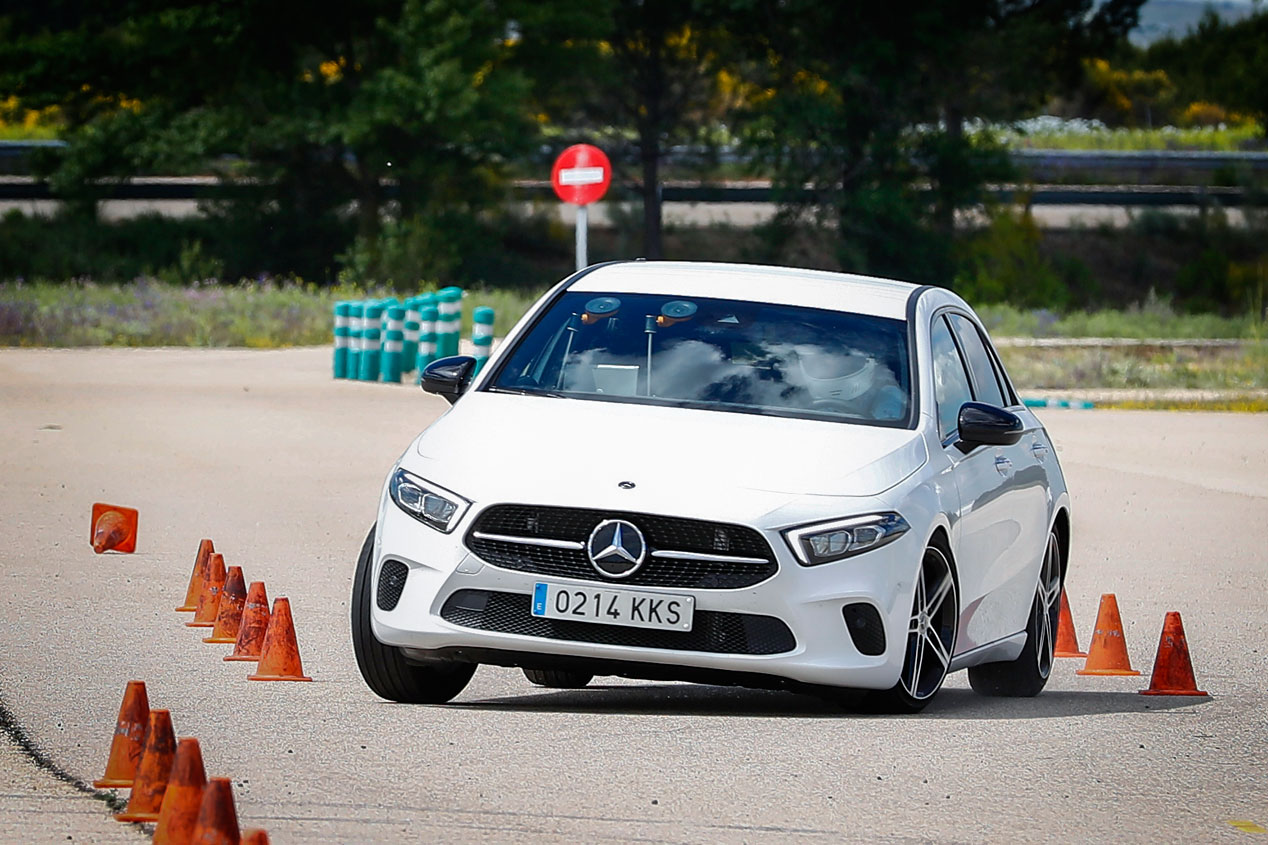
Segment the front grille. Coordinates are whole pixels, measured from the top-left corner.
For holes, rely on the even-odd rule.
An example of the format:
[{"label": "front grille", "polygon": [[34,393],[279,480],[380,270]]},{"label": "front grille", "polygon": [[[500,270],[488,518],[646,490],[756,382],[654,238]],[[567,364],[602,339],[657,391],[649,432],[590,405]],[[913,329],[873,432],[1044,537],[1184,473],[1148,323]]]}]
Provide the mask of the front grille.
[{"label": "front grille", "polygon": [[785,623],[775,617],[697,610],[694,615],[692,632],[666,631],[542,618],[530,615],[531,595],[525,594],[466,589],[453,593],[442,606],[441,615],[447,622],[469,628],[550,639],[647,648],[732,654],[777,654],[791,651],[795,646],[795,639]]},{"label": "front grille", "polygon": [[[627,585],[706,589],[732,589],[752,586],[774,575],[779,570],[773,552],[764,537],[754,529],[744,526],[657,515],[586,509],[522,505],[495,505],[483,511],[466,536],[466,545],[483,560],[496,566],[539,575],[607,582],[592,565],[584,549],[564,549],[476,537],[475,533],[585,543],[600,521],[617,518],[631,522],[644,533],[649,555],[640,569],[620,582]],[[677,558],[651,557],[658,550],[761,559],[766,562],[702,561]]]},{"label": "front grille", "polygon": [[389,560],[383,563],[378,581],[376,604],[381,610],[388,611],[395,609],[401,596],[408,573],[408,568],[404,563],[394,560]]}]

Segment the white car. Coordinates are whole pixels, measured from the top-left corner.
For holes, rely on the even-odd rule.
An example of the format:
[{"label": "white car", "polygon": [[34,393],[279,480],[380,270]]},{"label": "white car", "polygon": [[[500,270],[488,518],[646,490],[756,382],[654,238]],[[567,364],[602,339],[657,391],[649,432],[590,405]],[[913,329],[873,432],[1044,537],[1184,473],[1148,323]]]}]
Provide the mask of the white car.
[{"label": "white car", "polygon": [[887,711],[916,712],[929,703],[950,672],[968,668],[972,688],[990,695],[1035,696],[1048,680],[1070,536],[1069,497],[1052,444],[1043,426],[1019,400],[973,309],[949,290],[869,277],[770,267],[640,260],[593,266],[564,280],[533,306],[481,370],[468,356],[442,359],[426,368],[422,387],[455,403],[414,441],[387,475],[378,514],[356,566],[351,615],[354,648],[364,680],[380,697],[403,702],[446,702],[461,692],[480,663],[522,668],[530,681],[548,687],[581,687],[597,674],[793,689]]}]

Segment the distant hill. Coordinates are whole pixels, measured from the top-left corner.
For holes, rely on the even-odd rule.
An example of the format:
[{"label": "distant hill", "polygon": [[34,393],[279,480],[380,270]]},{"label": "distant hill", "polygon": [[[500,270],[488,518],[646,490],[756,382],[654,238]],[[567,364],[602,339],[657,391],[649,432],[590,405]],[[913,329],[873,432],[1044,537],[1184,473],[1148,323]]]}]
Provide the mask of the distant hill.
[{"label": "distant hill", "polygon": [[1245,0],[1215,0],[1209,3],[1198,0],[1148,0],[1141,8],[1139,26],[1130,33],[1130,41],[1142,47],[1167,36],[1182,37],[1198,23],[1208,8],[1213,9],[1226,22],[1237,21],[1254,13],[1257,6]]}]

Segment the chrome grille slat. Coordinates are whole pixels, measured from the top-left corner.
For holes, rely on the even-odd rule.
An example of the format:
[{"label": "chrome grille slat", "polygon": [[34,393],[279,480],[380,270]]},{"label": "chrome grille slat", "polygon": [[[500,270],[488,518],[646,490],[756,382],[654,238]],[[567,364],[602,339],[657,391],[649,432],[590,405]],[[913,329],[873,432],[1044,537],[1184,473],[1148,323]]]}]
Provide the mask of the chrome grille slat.
[{"label": "chrome grille slat", "polygon": [[497,567],[541,575],[604,583],[614,583],[597,572],[584,547],[595,527],[607,518],[629,521],[642,531],[650,554],[641,568],[621,581],[622,585],[704,589],[739,589],[765,581],[778,571],[778,564],[766,538],[752,527],[671,516],[606,510],[518,504],[496,504],[485,509],[476,518],[465,539],[468,548],[487,563]]}]

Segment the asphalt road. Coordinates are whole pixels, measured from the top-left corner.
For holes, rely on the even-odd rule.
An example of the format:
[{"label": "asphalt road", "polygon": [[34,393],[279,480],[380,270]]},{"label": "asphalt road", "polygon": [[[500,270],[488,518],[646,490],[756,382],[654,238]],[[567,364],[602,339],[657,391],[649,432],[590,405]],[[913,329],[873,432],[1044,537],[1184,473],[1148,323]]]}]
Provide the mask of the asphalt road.
[{"label": "asphalt road", "polygon": [[[274,842],[773,841],[1256,841],[1229,821],[1268,823],[1268,415],[1044,410],[1074,496],[1074,549],[1068,589],[1081,642],[1087,645],[1101,592],[1116,592],[1137,678],[1078,678],[1078,660],[1061,660],[1047,690],[1035,700],[980,699],[958,674],[924,715],[898,718],[843,714],[814,699],[791,694],[603,679],[583,692],[552,692],[533,687],[515,670],[484,667],[453,705],[435,707],[392,705],[375,698],[358,678],[346,629],[352,566],[390,463],[444,403],[410,388],[331,381],[326,349],[263,352],[172,350],[0,350],[0,698],[20,731],[70,780],[100,777],[125,681],[145,679],[152,706],[170,708],[178,735],[199,737],[209,774],[233,777],[242,822],[269,829]],[[176,614],[201,537],[211,537],[226,559],[292,602],[308,684],[257,684]],[[104,803],[68,790],[10,747],[0,754],[0,840],[37,842],[116,841],[123,825],[103,824]],[[1211,699],[1141,697],[1166,610],[1182,611],[1198,677]],[[88,543],[90,505],[99,499],[141,509],[138,553],[94,555]]]}]

